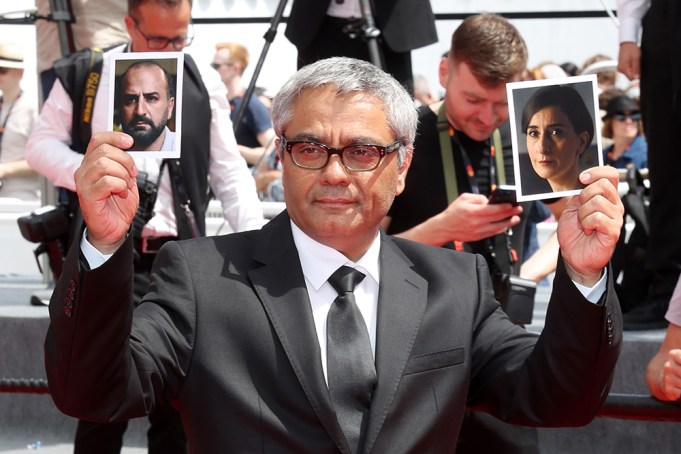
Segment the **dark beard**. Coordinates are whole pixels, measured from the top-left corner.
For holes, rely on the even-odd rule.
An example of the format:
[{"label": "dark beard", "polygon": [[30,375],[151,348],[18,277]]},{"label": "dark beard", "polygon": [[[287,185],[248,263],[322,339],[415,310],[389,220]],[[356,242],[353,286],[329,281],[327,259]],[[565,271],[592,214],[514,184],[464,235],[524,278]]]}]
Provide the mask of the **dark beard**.
[{"label": "dark beard", "polygon": [[[144,151],[161,135],[165,128],[165,124],[161,125],[156,125],[149,118],[141,116],[136,116],[128,123],[123,123],[122,126],[123,131],[134,139],[134,146],[130,149]],[[143,122],[151,127],[150,129],[135,129],[132,125],[141,121]]]}]

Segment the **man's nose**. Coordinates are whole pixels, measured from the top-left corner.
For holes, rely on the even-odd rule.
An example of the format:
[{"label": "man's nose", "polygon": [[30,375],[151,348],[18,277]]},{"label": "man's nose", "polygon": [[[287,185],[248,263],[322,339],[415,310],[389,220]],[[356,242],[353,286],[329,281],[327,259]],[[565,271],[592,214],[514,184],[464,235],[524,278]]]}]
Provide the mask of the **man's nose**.
[{"label": "man's nose", "polygon": [[335,154],[330,156],[326,166],[321,169],[321,178],[323,182],[335,185],[346,183],[349,179],[349,172],[342,163],[340,156]]},{"label": "man's nose", "polygon": [[486,105],[480,108],[479,114],[479,118],[480,122],[486,126],[490,127],[495,124],[497,117],[494,107],[491,105]]},{"label": "man's nose", "polygon": [[145,115],[147,112],[147,106],[144,97],[140,96],[136,105],[135,113],[138,115]]}]

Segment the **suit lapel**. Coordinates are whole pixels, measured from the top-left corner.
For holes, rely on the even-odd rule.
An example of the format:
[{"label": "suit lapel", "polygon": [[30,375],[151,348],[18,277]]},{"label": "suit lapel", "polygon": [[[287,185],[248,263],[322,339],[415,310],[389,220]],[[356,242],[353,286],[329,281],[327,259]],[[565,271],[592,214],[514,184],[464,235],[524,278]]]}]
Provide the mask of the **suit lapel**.
[{"label": "suit lapel", "polygon": [[263,227],[257,248],[253,258],[264,265],[249,272],[249,276],[302,387],[319,419],[333,441],[342,452],[348,452],[348,447],[342,431],[337,421],[322,370],[320,351],[311,308],[298,253],[294,244],[288,215],[285,213],[278,216]]},{"label": "suit lapel", "polygon": [[386,235],[382,234],[380,270],[381,275],[378,306],[376,342],[376,363],[378,383],[372,400],[370,418],[364,445],[364,452],[369,452],[381,429],[394,397],[411,350],[426,307],[428,285],[424,278],[413,271],[411,262]]}]

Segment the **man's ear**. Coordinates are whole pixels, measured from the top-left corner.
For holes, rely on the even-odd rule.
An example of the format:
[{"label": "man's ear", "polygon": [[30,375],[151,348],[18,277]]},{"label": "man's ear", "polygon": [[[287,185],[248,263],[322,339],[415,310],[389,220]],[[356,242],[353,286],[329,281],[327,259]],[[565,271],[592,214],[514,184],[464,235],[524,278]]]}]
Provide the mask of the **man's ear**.
[{"label": "man's ear", "polygon": [[281,151],[280,142],[281,144],[281,142],[279,137],[276,137],[274,141],[275,148],[278,159],[281,161],[283,160],[283,154]]},{"label": "man's ear", "polygon": [[135,30],[135,25],[134,21],[131,16],[127,15],[126,15],[124,19],[125,25],[129,36],[132,37]]},{"label": "man's ear", "polygon": [[400,167],[398,167],[398,179],[396,187],[396,196],[402,193],[405,187],[406,183],[406,176],[412,160],[413,151],[413,147],[409,147],[409,148]]},{"label": "man's ear", "polygon": [[441,58],[440,61],[438,70],[439,80],[441,87],[447,89],[447,84],[449,77],[449,58]]},{"label": "man's ear", "polygon": [[175,102],[175,98],[174,97],[170,97],[168,101],[168,112],[167,116],[169,121],[171,119],[173,115]]}]

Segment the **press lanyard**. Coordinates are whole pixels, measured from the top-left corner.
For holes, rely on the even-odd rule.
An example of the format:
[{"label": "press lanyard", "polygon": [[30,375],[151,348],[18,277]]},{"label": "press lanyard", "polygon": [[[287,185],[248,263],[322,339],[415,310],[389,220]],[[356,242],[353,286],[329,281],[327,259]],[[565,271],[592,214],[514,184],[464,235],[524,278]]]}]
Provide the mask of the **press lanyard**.
[{"label": "press lanyard", "polygon": [[[21,96],[23,92],[20,90],[17,96],[14,100],[10,105],[8,110],[4,118],[1,123],[0,128],[0,141],[3,135],[9,118],[13,108]],[[0,111],[1,113],[4,106],[4,97],[0,97]]]},{"label": "press lanyard", "polygon": [[[438,123],[439,139],[448,204],[453,202],[458,196],[458,186],[453,155],[452,139],[456,141],[462,157],[471,188],[471,192],[480,193],[479,187],[473,166],[467,153],[447,120],[445,108],[445,103],[443,102],[438,113]],[[503,150],[501,144],[501,137],[497,128],[492,134],[492,144],[490,147],[490,190],[493,190],[496,186],[505,184],[506,180],[503,158]]]},{"label": "press lanyard", "polygon": [[[448,204],[452,203],[458,196],[458,188],[451,141],[455,141],[459,148],[471,189],[473,193],[479,194],[480,190],[475,171],[469,156],[446,117],[445,103],[443,102],[438,112],[438,123],[439,139]],[[506,182],[503,151],[499,129],[495,129],[492,136],[492,144],[490,144],[489,167],[490,191],[494,190],[497,186]],[[510,243],[510,232],[506,232],[505,237],[509,261],[512,265],[518,261],[517,253]],[[493,260],[496,255],[492,242],[488,237],[486,243]],[[463,242],[454,240],[455,250],[463,251]]]}]

